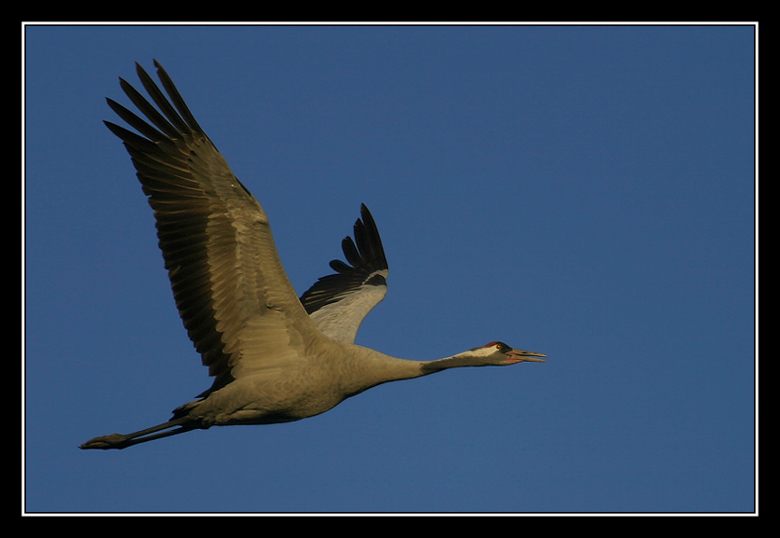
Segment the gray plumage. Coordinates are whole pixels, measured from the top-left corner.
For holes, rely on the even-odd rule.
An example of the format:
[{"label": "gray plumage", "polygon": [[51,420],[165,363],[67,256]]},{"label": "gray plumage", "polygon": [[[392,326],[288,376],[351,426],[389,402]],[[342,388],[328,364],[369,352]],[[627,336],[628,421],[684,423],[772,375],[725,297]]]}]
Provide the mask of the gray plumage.
[{"label": "gray plumage", "polygon": [[112,99],[106,99],[113,111],[138,133],[106,120],[107,127],[123,141],[154,214],[159,242],[177,306],[187,332],[214,382],[194,400],[176,408],[170,421],[136,432],[95,437],[80,448],[121,448],[199,428],[216,425],[261,424],[298,420],[325,412],[347,398],[383,382],[417,377],[452,367],[514,364],[526,361],[541,362],[543,354],[514,349],[498,341],[435,361],[404,361],[352,343],[363,317],[385,296],[388,267],[376,224],[365,205],[354,228],[355,241],[348,237],[341,242],[348,264],[334,259],[330,266],[337,272],[321,278],[299,298],[289,282],[275,248],[267,216],[256,199],[233,173],[218,150],[197,122],[164,69],[154,61],[163,91],[139,64],[135,64],[138,76],[152,103],[122,78],[119,84],[142,117]]}]

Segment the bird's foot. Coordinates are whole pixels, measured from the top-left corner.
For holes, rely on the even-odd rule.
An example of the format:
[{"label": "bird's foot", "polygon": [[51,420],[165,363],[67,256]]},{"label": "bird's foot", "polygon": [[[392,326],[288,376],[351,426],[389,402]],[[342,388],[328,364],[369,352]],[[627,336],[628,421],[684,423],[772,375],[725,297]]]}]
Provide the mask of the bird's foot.
[{"label": "bird's foot", "polygon": [[116,433],[112,434],[96,437],[83,443],[80,447],[82,449],[101,449],[122,448],[123,444],[127,439],[125,435]]}]

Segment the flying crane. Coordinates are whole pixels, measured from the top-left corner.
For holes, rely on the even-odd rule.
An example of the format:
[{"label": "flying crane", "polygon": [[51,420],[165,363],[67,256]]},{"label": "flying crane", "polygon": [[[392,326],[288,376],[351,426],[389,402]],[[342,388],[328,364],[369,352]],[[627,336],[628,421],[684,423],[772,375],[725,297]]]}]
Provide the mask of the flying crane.
[{"label": "flying crane", "polygon": [[299,298],[290,283],[275,248],[266,212],[236,176],[194,117],[163,67],[155,60],[156,71],[165,93],[138,63],[135,70],[152,103],[121,77],[119,85],[144,118],[112,99],[107,99],[109,107],[137,133],[110,121],[103,122],[124,143],[154,213],[158,239],[180,317],[214,383],[194,399],[174,409],[171,420],[133,433],[98,436],[82,444],[81,449],[117,449],[197,429],[219,426],[289,422],[324,413],[347,398],[384,382],[414,378],[456,367],[477,366],[503,366],[526,362],[543,362],[544,354],[513,348],[499,340],[436,360],[418,361],[396,358],[353,343],[363,318],[384,298],[387,288],[388,265],[376,223],[364,204],[352,233],[341,242],[346,261],[330,261],[334,273],[322,277]]}]

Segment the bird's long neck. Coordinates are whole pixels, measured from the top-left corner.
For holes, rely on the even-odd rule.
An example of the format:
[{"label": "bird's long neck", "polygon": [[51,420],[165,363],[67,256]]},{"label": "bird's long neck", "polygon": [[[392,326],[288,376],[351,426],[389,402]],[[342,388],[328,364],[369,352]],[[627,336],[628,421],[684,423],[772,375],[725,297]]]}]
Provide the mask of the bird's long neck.
[{"label": "bird's long neck", "polygon": [[358,392],[379,384],[391,381],[420,377],[454,367],[481,366],[485,364],[479,358],[465,354],[460,354],[429,361],[423,361],[404,359],[390,356],[371,349],[359,346],[355,346],[358,355],[357,360],[350,365],[350,369],[355,375],[350,377],[356,381],[356,386],[352,389]]},{"label": "bird's long neck", "polygon": [[426,375],[438,372],[446,369],[460,367],[483,366],[486,364],[478,357],[466,354],[459,354],[435,360],[422,362],[421,365],[422,375]]},{"label": "bird's long neck", "polygon": [[362,346],[352,346],[353,351],[352,359],[349,363],[344,365],[348,370],[342,378],[355,383],[349,391],[358,392],[379,384],[391,381],[414,378],[424,375],[421,362],[393,357]]}]

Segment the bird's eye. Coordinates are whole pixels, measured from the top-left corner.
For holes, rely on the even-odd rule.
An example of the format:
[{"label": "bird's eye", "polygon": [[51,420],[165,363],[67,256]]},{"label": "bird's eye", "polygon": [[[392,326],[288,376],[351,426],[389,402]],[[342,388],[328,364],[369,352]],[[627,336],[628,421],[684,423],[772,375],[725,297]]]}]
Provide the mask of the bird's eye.
[{"label": "bird's eye", "polygon": [[497,341],[492,341],[481,347],[484,349],[488,349],[492,348],[498,351],[503,352],[509,351],[511,348],[503,342]]}]

